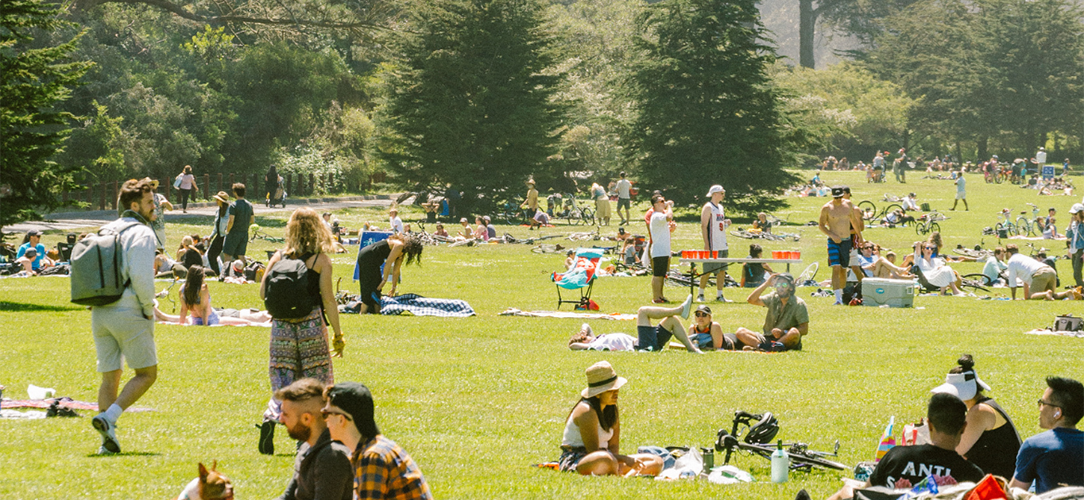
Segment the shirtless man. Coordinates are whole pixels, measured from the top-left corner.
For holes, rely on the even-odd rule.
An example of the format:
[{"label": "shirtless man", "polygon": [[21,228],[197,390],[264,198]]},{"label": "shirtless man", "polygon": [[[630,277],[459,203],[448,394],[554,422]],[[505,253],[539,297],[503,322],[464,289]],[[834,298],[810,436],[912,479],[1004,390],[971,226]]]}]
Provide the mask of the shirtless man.
[{"label": "shirtless man", "polygon": [[[835,305],[842,305],[842,290],[846,280],[846,272],[849,265],[850,250],[852,241],[850,235],[852,228],[861,227],[861,219],[856,220],[856,211],[851,203],[843,198],[845,193],[844,187],[837,186],[832,188],[833,200],[823,206],[820,214],[819,229],[828,236],[828,248],[829,264],[832,268],[832,286],[835,297]],[[857,242],[861,242],[859,233]]]}]

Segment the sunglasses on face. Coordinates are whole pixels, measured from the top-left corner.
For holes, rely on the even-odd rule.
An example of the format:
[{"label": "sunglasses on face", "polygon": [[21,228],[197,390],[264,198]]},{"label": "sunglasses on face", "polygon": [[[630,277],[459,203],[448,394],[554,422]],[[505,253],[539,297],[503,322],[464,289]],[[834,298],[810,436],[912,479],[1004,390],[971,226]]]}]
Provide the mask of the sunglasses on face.
[{"label": "sunglasses on face", "polygon": [[709,314],[702,312],[696,312],[694,313],[696,317],[710,317],[710,314]]}]

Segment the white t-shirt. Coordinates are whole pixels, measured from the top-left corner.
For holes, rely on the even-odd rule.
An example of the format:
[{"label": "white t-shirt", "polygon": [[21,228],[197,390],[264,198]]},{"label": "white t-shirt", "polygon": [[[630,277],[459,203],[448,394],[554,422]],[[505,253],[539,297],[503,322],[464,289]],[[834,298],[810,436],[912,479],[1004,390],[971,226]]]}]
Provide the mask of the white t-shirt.
[{"label": "white t-shirt", "polygon": [[1022,254],[1017,253],[1010,258],[1007,262],[1007,276],[1010,287],[1015,287],[1018,279],[1026,283],[1030,286],[1033,274],[1040,269],[1046,266],[1042,262]]},{"label": "white t-shirt", "polygon": [[960,193],[964,193],[965,191],[966,179],[962,176],[961,176],[956,180],[957,192]]},{"label": "white t-shirt", "polygon": [[719,251],[728,250],[728,246],[726,237],[725,216],[722,204],[716,205],[709,202],[704,206],[710,208],[711,212],[711,219],[709,222],[708,230],[710,241],[710,249],[713,251]]},{"label": "white t-shirt", "polygon": [[630,193],[631,183],[626,179],[621,179],[617,182],[616,187],[618,194],[619,199],[630,199]]},{"label": "white t-shirt", "polygon": [[1045,165],[1047,158],[1047,153],[1044,151],[1040,151],[1036,153],[1035,158],[1037,163],[1041,166]]},{"label": "white t-shirt", "polygon": [[600,334],[594,341],[587,344],[588,349],[602,351],[634,351],[637,339],[627,334],[621,333]]},{"label": "white t-shirt", "polygon": [[398,234],[404,232],[404,225],[401,219],[397,216],[390,218],[390,224],[393,231]]},{"label": "white t-shirt", "polygon": [[916,211],[920,209],[917,203],[916,199],[909,197],[905,197],[903,200],[903,206],[904,210],[909,211]]},{"label": "white t-shirt", "polygon": [[651,216],[650,223],[650,229],[652,240],[651,257],[669,257],[671,253],[671,246],[669,226],[665,212],[656,212]]}]

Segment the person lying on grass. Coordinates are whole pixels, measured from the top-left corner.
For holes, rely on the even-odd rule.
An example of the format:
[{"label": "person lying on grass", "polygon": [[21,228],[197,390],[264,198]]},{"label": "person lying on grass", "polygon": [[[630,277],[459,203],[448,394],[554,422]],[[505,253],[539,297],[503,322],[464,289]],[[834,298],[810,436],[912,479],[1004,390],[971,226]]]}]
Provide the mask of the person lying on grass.
[{"label": "person lying on grass", "polygon": [[[795,284],[793,276],[786,273],[773,273],[763,284],[752,291],[746,300],[750,304],[768,308],[762,332],[757,332],[741,327],[736,330],[733,339],[735,349],[777,351],[802,349],[802,337],[808,334],[809,318],[807,306],[803,300],[795,296]],[[774,291],[762,296],[768,287],[774,288]]]},{"label": "person lying on grass", "polygon": [[956,396],[944,393],[937,393],[932,396],[928,404],[927,415],[931,444],[894,447],[880,460],[867,481],[862,486],[851,482],[828,499],[839,500],[853,498],[855,489],[877,486],[899,489],[909,489],[926,479],[931,471],[939,485],[950,485],[965,481],[978,483],[984,476],[982,470],[959,455],[956,451],[966,426],[967,405]]},{"label": "person lying on grass", "polygon": [[[181,310],[176,322],[183,325],[188,323],[187,319],[189,314],[193,314],[191,324],[199,326],[213,326],[219,324],[239,326],[251,326],[253,322],[237,317],[220,316],[218,312],[211,305],[211,299],[208,288],[205,282],[205,268],[198,265],[193,265],[188,268],[186,282],[178,291],[178,298]],[[270,320],[269,316],[265,321],[259,323],[264,323]]]},{"label": "person lying on grass", "polygon": [[[241,320],[247,323],[231,322],[230,325],[235,326],[251,326],[270,327],[271,316],[267,311],[259,310],[252,308],[239,310],[226,308],[215,308],[214,310],[221,319],[228,318],[231,320]],[[180,316],[166,313],[158,307],[158,301],[154,302],[154,316],[156,321],[163,323],[178,324]],[[190,317],[188,322],[182,324],[187,325],[193,325],[191,320],[195,318]],[[225,325],[226,323],[219,322],[218,325]]]},{"label": "person lying on grass", "polygon": [[561,455],[559,459],[559,470],[566,472],[576,472],[582,475],[656,475],[662,470],[663,462],[660,457],[649,454],[621,455],[620,450],[620,418],[617,405],[619,389],[628,381],[617,375],[613,367],[607,361],[601,361],[587,368],[586,373],[588,385],[581,393],[581,398],[569,413],[561,442]]},{"label": "person lying on grass", "polygon": [[[673,308],[650,306],[640,307],[637,312],[638,338],[622,333],[612,333],[595,336],[590,326],[584,322],[580,330],[569,339],[569,349],[574,350],[609,350],[616,351],[649,350],[660,351],[666,347],[671,337],[677,338],[689,352],[702,353],[691,341],[677,316],[688,318],[693,296],[689,296],[683,304]],[[662,320],[655,326],[650,325],[653,319]]]}]

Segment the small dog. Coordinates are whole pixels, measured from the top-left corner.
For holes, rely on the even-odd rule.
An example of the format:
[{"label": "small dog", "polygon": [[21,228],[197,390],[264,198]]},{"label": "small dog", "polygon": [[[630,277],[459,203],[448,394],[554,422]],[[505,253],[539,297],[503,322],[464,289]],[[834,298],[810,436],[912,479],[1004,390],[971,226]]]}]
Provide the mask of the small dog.
[{"label": "small dog", "polygon": [[234,500],[234,495],[231,480],[227,477],[221,474],[216,471],[217,461],[214,461],[209,471],[202,463],[199,463],[199,477],[191,481],[185,488],[176,500]]}]

